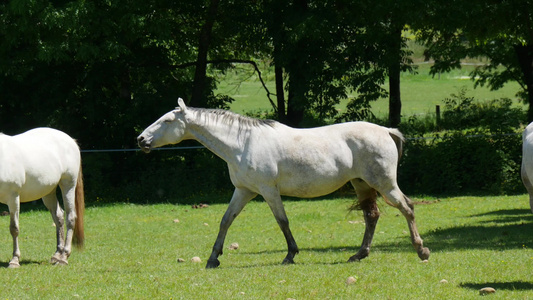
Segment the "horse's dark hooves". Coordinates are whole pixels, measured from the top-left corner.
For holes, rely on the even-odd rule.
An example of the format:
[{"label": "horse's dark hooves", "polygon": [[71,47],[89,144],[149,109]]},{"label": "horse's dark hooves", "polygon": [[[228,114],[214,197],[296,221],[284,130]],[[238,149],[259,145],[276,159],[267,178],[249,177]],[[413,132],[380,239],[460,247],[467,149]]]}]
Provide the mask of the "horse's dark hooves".
[{"label": "horse's dark hooves", "polygon": [[359,252],[349,258],[348,262],[358,262],[363,259],[367,257],[369,255],[369,251],[362,251],[360,250]]},{"label": "horse's dark hooves", "polygon": [[350,257],[347,262],[358,262],[365,258],[367,256],[364,256],[354,255]]},{"label": "horse's dark hooves", "polygon": [[430,254],[430,250],[427,248],[425,247],[421,249],[418,253],[419,258],[422,260],[427,260],[429,258]]},{"label": "horse's dark hooves", "polygon": [[215,260],[208,260],[206,267],[206,269],[210,269],[217,268],[220,264],[219,260],[217,259],[213,259]]},{"label": "horse's dark hooves", "polygon": [[282,263],[284,265],[295,264],[295,262],[291,259],[285,258]]}]

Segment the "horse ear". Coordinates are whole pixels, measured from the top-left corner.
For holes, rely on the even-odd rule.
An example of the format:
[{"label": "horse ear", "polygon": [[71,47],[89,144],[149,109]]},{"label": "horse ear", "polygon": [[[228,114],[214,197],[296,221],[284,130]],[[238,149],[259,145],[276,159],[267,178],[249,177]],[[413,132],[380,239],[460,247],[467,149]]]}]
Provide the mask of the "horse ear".
[{"label": "horse ear", "polygon": [[186,108],[186,106],[183,99],[181,98],[179,98],[178,101],[178,107],[181,108],[181,109],[183,112]]}]

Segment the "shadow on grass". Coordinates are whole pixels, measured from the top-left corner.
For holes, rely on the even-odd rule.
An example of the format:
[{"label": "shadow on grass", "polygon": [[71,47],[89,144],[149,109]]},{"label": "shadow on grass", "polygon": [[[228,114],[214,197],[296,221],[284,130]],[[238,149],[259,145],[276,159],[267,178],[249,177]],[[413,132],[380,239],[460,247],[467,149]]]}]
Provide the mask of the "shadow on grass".
[{"label": "shadow on grass", "polygon": [[[497,250],[517,248],[533,248],[533,238],[530,233],[533,232],[533,216],[529,209],[513,209],[511,210],[499,210],[483,214],[474,215],[468,216],[472,218],[483,217],[485,219],[469,224],[458,224],[454,227],[444,228],[437,228],[421,235],[424,241],[424,245],[428,247],[433,251],[462,250],[460,249],[492,249]],[[413,247],[409,248],[405,247],[410,244],[409,240],[405,240],[395,239],[395,241],[375,244],[375,246],[385,251],[411,251]],[[485,217],[491,217],[489,220]]]},{"label": "shadow on grass", "polygon": [[475,283],[461,283],[459,286],[463,288],[468,289],[478,290],[487,287],[491,287],[496,290],[533,290],[533,282],[517,281],[513,281],[509,282],[497,282]]},{"label": "shadow on grass", "polygon": [[[20,261],[20,266],[22,267],[26,265],[40,265],[44,264],[44,262],[38,261],[27,260],[24,260]],[[0,262],[0,268],[6,268],[9,266],[9,262],[8,261],[6,262]]]}]

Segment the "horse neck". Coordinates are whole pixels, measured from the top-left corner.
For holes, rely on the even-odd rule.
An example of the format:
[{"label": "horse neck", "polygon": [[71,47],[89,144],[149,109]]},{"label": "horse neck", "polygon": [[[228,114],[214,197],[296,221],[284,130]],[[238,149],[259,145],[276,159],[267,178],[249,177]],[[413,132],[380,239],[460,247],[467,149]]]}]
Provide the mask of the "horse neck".
[{"label": "horse neck", "polygon": [[188,120],[187,130],[194,140],[196,140],[228,163],[236,162],[242,153],[246,140],[249,136],[252,129],[246,126],[239,126],[239,119],[232,119],[231,121],[223,120],[225,118],[208,111],[197,112],[190,113],[191,117]]}]

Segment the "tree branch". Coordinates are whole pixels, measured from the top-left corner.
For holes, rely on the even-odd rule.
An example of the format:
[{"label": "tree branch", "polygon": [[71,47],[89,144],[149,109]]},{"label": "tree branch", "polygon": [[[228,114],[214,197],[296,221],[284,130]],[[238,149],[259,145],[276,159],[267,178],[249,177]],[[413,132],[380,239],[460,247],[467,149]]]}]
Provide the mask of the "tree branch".
[{"label": "tree branch", "polygon": [[[262,77],[262,74],[256,62],[252,60],[236,59],[220,59],[218,60],[208,60],[206,64],[211,64],[232,63],[249,64],[253,66],[258,75],[258,77],[263,87],[267,94],[267,97],[275,112],[277,113],[277,107],[273,101],[270,96],[275,94],[270,92],[265,83]],[[184,64],[174,65],[170,66],[176,69],[182,69],[194,66],[196,66],[196,62],[189,62]]]}]

